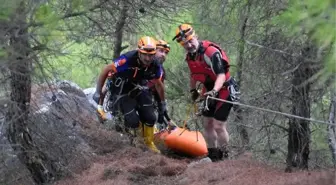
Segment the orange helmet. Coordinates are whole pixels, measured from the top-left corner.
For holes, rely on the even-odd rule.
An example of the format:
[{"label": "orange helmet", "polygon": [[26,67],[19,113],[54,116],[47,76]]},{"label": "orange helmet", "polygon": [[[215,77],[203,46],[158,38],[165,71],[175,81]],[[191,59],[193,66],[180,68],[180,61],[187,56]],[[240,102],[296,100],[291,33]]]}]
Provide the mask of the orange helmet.
[{"label": "orange helmet", "polygon": [[142,36],[138,42],[138,51],[142,53],[149,54],[155,54],[156,52],[156,40],[151,37],[147,36],[143,36],[143,38]]},{"label": "orange helmet", "polygon": [[176,30],[176,35],[173,39],[174,42],[175,38],[178,43],[182,44],[192,39],[195,34],[193,28],[192,29],[191,25],[187,24],[181,24]]},{"label": "orange helmet", "polygon": [[162,40],[158,40],[156,46],[156,48],[161,48],[167,51],[168,53],[170,50],[170,46],[166,41]]}]

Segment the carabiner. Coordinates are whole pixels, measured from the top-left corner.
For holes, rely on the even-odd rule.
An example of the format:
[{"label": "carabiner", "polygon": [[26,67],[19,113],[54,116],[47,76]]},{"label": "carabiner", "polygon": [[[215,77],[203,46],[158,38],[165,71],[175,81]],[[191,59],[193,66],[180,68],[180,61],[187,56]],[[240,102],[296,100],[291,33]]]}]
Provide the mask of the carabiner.
[{"label": "carabiner", "polygon": [[114,85],[115,87],[119,87],[121,84],[123,80],[119,77],[115,80]]}]

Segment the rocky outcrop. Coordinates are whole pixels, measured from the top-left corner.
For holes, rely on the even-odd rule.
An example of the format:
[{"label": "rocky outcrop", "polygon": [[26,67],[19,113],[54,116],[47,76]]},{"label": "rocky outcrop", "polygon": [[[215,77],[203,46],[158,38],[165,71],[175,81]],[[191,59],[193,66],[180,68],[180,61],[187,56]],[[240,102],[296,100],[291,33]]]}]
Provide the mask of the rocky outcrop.
[{"label": "rocky outcrop", "polygon": [[[80,171],[88,167],[92,157],[106,149],[97,145],[101,144],[105,147],[104,142],[111,144],[122,142],[115,138],[112,143],[109,133],[101,129],[100,125],[93,102],[89,100],[84,92],[79,86],[72,82],[66,81],[60,81],[50,85],[33,85],[32,92],[29,121],[28,122],[32,140],[39,150],[43,151],[51,160],[50,163],[55,163],[59,171],[64,172],[59,175],[69,175]],[[5,115],[6,102],[1,104],[2,109],[0,113],[0,143],[1,148],[0,156],[0,160],[5,162],[0,164],[1,173],[0,178],[0,184],[12,181],[15,184],[31,184],[31,181],[22,182],[18,180],[22,175],[29,177],[29,174],[23,165],[17,160],[16,156],[7,141],[5,133],[7,124],[2,122]],[[18,175],[12,176],[13,172]]]}]

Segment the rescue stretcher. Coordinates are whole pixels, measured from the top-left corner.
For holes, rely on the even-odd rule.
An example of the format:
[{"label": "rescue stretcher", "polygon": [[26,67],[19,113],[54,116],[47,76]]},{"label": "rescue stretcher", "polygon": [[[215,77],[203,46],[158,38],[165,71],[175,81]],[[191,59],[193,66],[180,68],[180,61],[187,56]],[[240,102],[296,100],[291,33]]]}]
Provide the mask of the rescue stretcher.
[{"label": "rescue stretcher", "polygon": [[[185,154],[192,157],[202,157],[207,155],[208,153],[207,145],[205,140],[202,134],[198,129],[194,131],[187,128],[186,123],[187,120],[184,121],[184,126],[180,127],[173,122],[171,121],[169,125],[165,128],[161,130],[156,129],[154,136],[154,140],[156,144],[163,143],[165,147],[176,152]],[[191,106],[189,110],[189,114],[190,114],[192,106]],[[194,105],[195,111],[196,109],[196,105]]]}]

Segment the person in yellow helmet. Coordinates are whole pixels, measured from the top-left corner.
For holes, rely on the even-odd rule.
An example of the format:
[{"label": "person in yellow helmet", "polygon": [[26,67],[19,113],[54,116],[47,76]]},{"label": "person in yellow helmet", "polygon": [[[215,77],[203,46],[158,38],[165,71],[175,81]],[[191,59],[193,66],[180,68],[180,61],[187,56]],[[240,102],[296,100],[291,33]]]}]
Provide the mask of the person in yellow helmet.
[{"label": "person in yellow helmet", "polygon": [[149,80],[153,80],[155,88],[157,91],[161,100],[158,106],[158,110],[162,115],[166,110],[166,105],[164,91],[164,86],[161,80],[163,73],[162,67],[159,61],[157,61],[155,57],[156,51],[156,40],[148,36],[143,36],[138,42],[138,47],[136,50],[130,51],[113,60],[113,62],[105,66],[99,76],[96,88],[96,92],[94,93],[93,98],[96,102],[100,102],[102,98],[102,88],[109,72],[112,71],[114,76],[113,79],[113,92],[112,96],[115,96],[120,110],[123,115],[125,123],[125,127],[135,131],[139,126],[140,122],[143,123],[143,136],[145,140],[145,143],[152,151],[160,153],[153,142],[154,136],[154,125],[156,121],[156,117],[152,99],[152,95],[147,87],[147,83]]},{"label": "person in yellow helmet", "polygon": [[[238,87],[233,85],[234,82],[230,75],[229,68],[229,60],[224,51],[219,45],[207,40],[198,40],[198,39],[192,26],[188,24],[180,24],[176,30],[176,34],[173,40],[175,40],[187,51],[186,59],[190,72],[190,91],[193,102],[200,96],[196,88],[196,83],[199,82],[203,84],[205,90],[204,97],[208,96],[232,101],[237,95],[231,92],[229,87]],[[204,118],[204,135],[207,142],[208,150],[208,156],[214,161],[220,160],[228,156],[229,135],[227,129],[227,119],[233,104],[214,100],[212,99],[208,99],[208,109],[203,110],[202,114]]]}]

